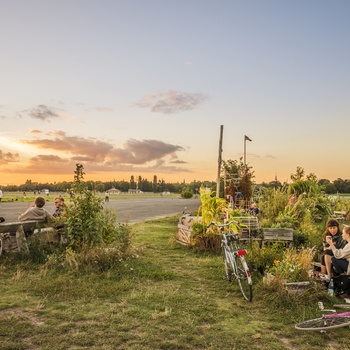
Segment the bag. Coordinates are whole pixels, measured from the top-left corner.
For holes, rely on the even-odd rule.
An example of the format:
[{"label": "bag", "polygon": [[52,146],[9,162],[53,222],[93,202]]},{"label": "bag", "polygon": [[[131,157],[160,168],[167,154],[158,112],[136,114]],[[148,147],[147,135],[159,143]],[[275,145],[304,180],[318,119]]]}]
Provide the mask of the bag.
[{"label": "bag", "polygon": [[350,275],[339,275],[341,276],[335,277],[333,278],[334,284],[334,289],[337,295],[343,294],[346,293],[350,293]]}]

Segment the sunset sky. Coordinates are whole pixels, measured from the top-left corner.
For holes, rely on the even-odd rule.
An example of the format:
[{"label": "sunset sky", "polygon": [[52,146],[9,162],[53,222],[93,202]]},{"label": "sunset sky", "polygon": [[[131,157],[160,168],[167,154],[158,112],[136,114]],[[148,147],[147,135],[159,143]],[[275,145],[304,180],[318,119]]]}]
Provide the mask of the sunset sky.
[{"label": "sunset sky", "polygon": [[347,156],[350,127],[350,0],[342,0],[122,0],[0,0],[0,33],[1,38],[0,77],[0,185],[21,184],[28,179],[38,182],[72,181],[76,162],[84,165],[87,180],[130,180],[131,175],[152,181],[154,174],[168,182],[190,182],[194,180],[216,180],[220,131],[220,125],[224,125],[222,158],[236,160],[244,156],[244,134],[251,138],[252,142],[247,141],[247,162],[254,170],[256,183],[273,181],[276,175],[284,183],[299,166],[321,179],[350,179],[350,163]]}]

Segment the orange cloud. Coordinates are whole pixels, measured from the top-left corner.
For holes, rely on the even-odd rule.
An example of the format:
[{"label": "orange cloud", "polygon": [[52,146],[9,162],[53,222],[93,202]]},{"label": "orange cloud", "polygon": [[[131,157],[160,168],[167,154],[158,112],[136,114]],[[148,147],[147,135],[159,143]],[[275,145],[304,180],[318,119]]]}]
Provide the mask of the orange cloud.
[{"label": "orange cloud", "polygon": [[13,162],[17,162],[19,159],[19,155],[18,153],[14,153],[8,152],[4,153],[1,149],[0,151],[0,164],[7,164]]},{"label": "orange cloud", "polygon": [[[184,148],[178,145],[169,144],[159,140],[139,140],[131,139],[126,141],[123,148],[116,148],[111,143],[91,138],[86,138],[74,136],[68,136],[64,131],[58,131],[45,135],[50,137],[27,140],[21,140],[21,144],[28,144],[43,150],[51,150],[57,153],[53,155],[46,155],[40,154],[30,158],[28,165],[15,170],[20,173],[51,174],[56,172],[61,174],[66,172],[71,173],[76,163],[81,163],[90,171],[100,172],[103,171],[155,171],[171,173],[172,172],[188,172],[188,169],[178,167],[173,164],[180,164],[181,162],[177,160],[177,152],[184,151]],[[37,130],[32,134],[41,134]]]}]

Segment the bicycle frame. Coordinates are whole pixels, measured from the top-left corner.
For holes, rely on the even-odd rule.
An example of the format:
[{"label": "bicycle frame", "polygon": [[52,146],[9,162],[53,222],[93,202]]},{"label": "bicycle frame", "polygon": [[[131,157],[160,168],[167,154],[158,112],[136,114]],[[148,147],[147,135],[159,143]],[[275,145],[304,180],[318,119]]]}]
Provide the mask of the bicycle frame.
[{"label": "bicycle frame", "polygon": [[225,227],[229,226],[233,222],[237,225],[238,224],[236,221],[231,221],[231,222],[219,225],[213,222],[207,226],[214,225],[220,228],[222,235],[222,239],[221,239],[224,261],[226,277],[231,283],[233,277],[237,280],[239,287],[244,298],[248,301],[252,301],[252,280],[250,271],[245,258],[246,250],[238,247],[237,243],[239,242],[239,235],[231,231],[227,233],[225,231]]},{"label": "bicycle frame", "polygon": [[[241,258],[242,262],[244,262],[244,266],[248,279],[248,284],[252,285],[252,280],[249,268],[245,260],[246,250],[242,248],[238,248],[236,243],[238,239],[230,235],[233,235],[231,234],[226,235],[228,234],[223,233],[222,243],[225,250],[227,254],[227,258],[231,264],[235,267],[233,273],[237,279],[239,278],[237,266],[234,257],[236,255]],[[228,239],[228,237],[232,237],[232,244]]]}]

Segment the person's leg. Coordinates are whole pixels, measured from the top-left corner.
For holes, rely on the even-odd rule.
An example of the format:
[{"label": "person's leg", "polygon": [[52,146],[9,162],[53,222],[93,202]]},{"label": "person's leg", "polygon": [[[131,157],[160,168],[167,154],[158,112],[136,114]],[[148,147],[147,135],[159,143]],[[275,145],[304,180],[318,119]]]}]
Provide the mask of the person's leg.
[{"label": "person's leg", "polygon": [[345,259],[338,259],[334,257],[332,257],[331,261],[333,265],[335,272],[339,273],[337,274],[343,274],[341,273],[347,272],[347,270],[349,262]]},{"label": "person's leg", "polygon": [[333,274],[332,271],[332,256],[330,255],[325,254],[325,264],[327,272],[327,276],[328,274],[329,278],[331,278]]},{"label": "person's leg", "polygon": [[321,268],[321,274],[326,274],[327,272],[325,264],[324,254],[323,252],[320,258]]}]

